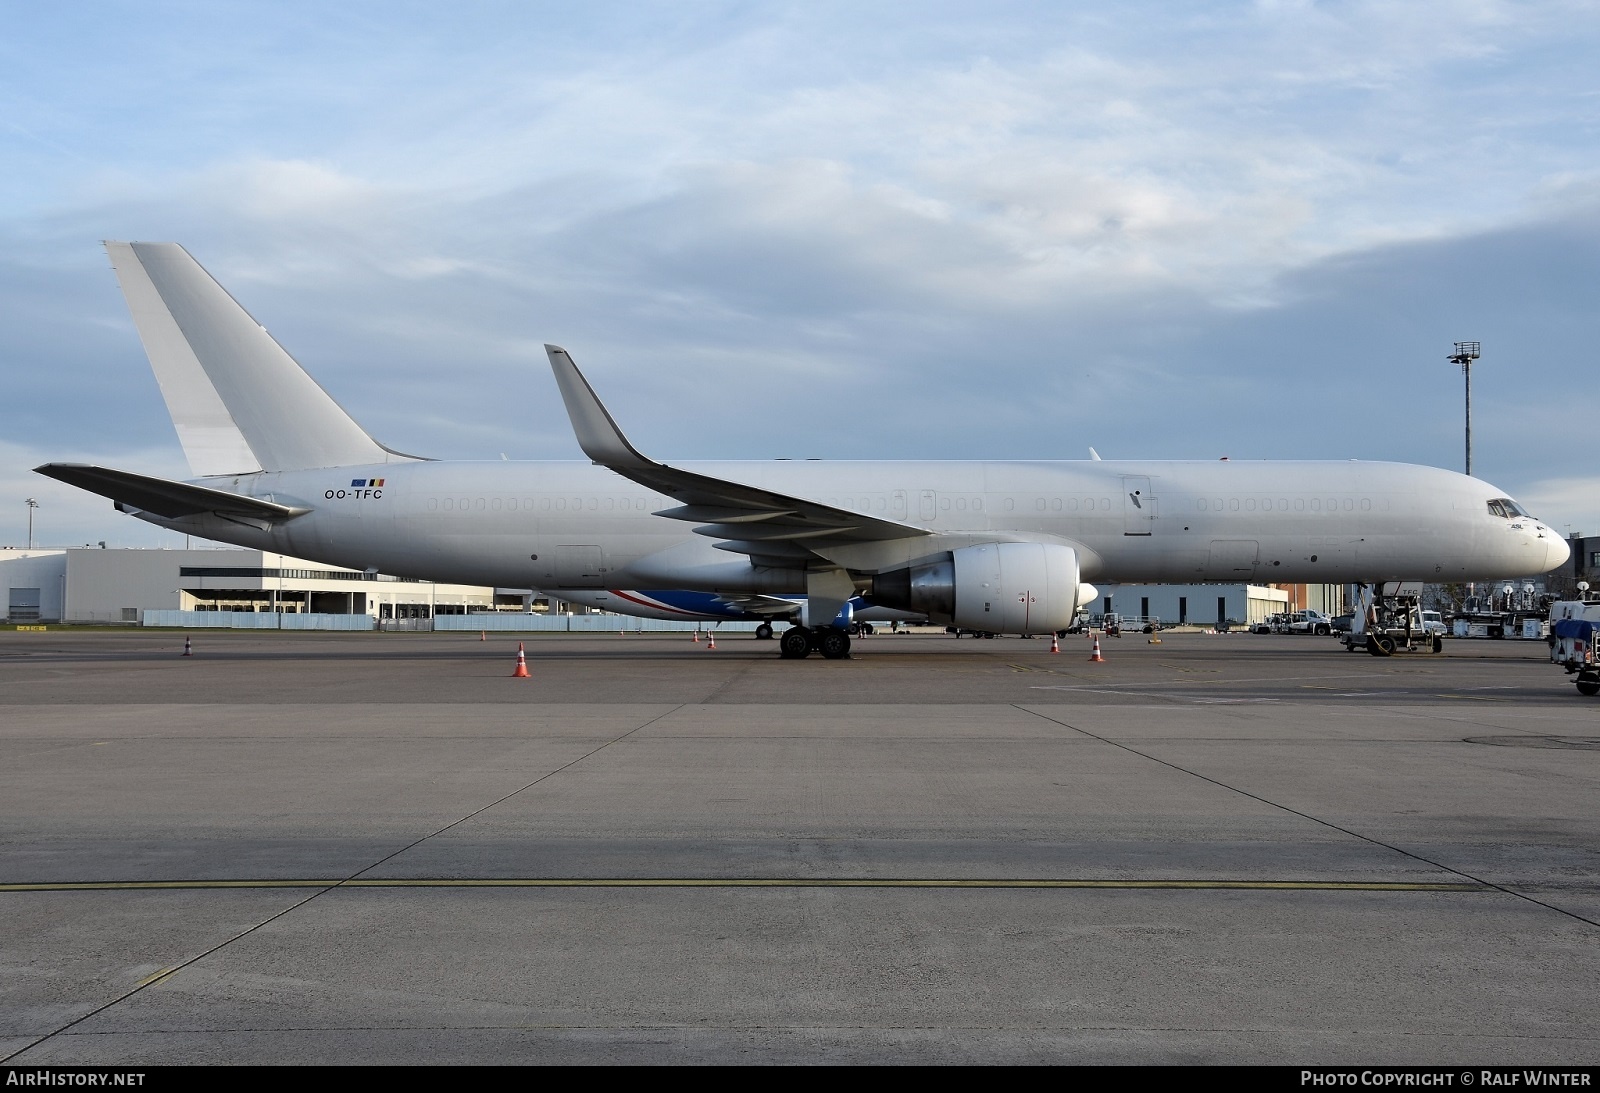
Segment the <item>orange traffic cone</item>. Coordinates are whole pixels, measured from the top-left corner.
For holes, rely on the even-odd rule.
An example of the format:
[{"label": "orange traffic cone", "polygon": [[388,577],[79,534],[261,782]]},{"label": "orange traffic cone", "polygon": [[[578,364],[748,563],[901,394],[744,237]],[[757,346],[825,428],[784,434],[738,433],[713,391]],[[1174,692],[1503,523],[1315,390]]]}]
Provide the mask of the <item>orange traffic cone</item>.
[{"label": "orange traffic cone", "polygon": [[699,642],[699,634],[698,625],[696,624],[695,628],[693,633],[692,642],[698,644]]},{"label": "orange traffic cone", "polygon": [[524,644],[519,642],[518,648],[516,668],[512,675],[512,678],[528,678],[529,674],[526,664],[524,648]]},{"label": "orange traffic cone", "polygon": [[1089,661],[1093,663],[1104,663],[1099,641],[1096,635],[1093,642],[1093,650]]},{"label": "orange traffic cone", "polygon": [[186,635],[185,639],[183,656],[187,657],[192,656],[192,651],[191,638]]},{"label": "orange traffic cone", "polygon": [[480,630],[480,642],[486,641],[486,630]]},{"label": "orange traffic cone", "polygon": [[708,639],[707,650],[715,650],[716,647],[714,637],[714,632],[708,631]]},{"label": "orange traffic cone", "polygon": [[1060,650],[1059,651],[1058,636],[1052,633],[1052,642],[1050,650],[1050,653],[1055,654],[1059,654]]}]

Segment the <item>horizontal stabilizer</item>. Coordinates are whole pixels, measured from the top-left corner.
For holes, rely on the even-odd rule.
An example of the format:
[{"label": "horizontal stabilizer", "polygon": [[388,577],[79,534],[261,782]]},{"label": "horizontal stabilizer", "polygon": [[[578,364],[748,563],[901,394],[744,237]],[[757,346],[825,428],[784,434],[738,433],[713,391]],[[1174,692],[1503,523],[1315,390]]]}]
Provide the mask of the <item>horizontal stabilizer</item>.
[{"label": "horizontal stabilizer", "polygon": [[210,488],[89,465],[53,463],[34,468],[36,472],[110,499],[122,505],[171,519],[210,513],[225,517],[275,521],[282,521],[310,511]]}]

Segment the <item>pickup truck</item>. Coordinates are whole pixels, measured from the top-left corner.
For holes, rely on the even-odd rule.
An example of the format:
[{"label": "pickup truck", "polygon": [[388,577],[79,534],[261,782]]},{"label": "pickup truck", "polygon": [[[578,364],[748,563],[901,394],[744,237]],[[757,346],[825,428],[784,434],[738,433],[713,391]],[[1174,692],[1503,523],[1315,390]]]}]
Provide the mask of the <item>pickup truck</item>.
[{"label": "pickup truck", "polygon": [[1333,619],[1323,612],[1312,609],[1293,612],[1290,616],[1287,626],[1288,633],[1303,634],[1327,635],[1333,632]]}]

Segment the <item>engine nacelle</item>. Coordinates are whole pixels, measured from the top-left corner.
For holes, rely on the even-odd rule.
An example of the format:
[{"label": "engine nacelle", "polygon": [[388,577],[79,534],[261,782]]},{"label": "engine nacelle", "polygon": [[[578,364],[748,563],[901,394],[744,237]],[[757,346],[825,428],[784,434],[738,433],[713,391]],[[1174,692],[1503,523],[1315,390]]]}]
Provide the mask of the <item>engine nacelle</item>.
[{"label": "engine nacelle", "polygon": [[996,633],[1046,633],[1067,628],[1075,615],[1080,587],[1078,557],[1074,548],[1053,544],[1029,543],[994,543],[956,549],[931,562],[874,576],[871,597],[877,605],[925,613],[932,621]]}]

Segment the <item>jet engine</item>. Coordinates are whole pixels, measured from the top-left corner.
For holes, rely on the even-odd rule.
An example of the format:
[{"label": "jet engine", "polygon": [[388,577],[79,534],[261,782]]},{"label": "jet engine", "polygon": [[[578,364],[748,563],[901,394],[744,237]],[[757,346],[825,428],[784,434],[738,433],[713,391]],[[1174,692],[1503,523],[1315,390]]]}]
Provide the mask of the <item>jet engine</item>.
[{"label": "jet engine", "polygon": [[873,578],[871,598],[876,605],[925,613],[932,621],[996,633],[1047,633],[1069,627],[1080,598],[1078,552],[1061,544],[1021,543],[984,544],[956,549],[923,564],[879,574]]}]

